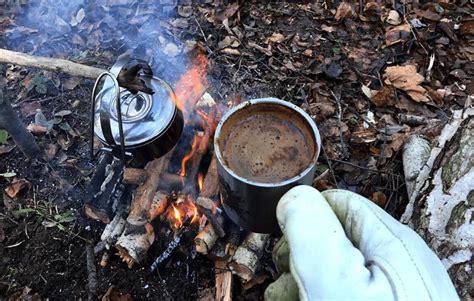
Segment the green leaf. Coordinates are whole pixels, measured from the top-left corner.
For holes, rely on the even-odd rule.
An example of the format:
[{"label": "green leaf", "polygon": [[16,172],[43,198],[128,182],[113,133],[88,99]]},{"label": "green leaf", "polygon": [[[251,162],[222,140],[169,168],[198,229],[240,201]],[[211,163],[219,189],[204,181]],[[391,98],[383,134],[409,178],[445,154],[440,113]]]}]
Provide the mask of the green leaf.
[{"label": "green leaf", "polygon": [[324,164],[318,164],[317,167],[318,172],[321,174],[327,170],[329,168],[328,165]]},{"label": "green leaf", "polygon": [[5,173],[1,173],[0,176],[5,177],[3,178],[8,178],[16,176],[16,173],[14,172],[7,172]]},{"label": "green leaf", "polygon": [[441,5],[437,4],[435,4],[434,7],[436,11],[440,14],[443,14],[444,13],[444,9]]},{"label": "green leaf", "polygon": [[19,209],[12,212],[14,216],[18,217],[23,215],[27,215],[34,212],[35,210],[32,208],[21,208],[23,209]]},{"label": "green leaf", "polygon": [[46,94],[47,90],[46,80],[41,74],[37,74],[31,79],[28,85],[28,92],[29,92],[34,89],[37,93],[42,94]]},{"label": "green leaf", "polygon": [[334,54],[339,55],[341,52],[341,48],[337,47],[335,47],[332,49]]},{"label": "green leaf", "polygon": [[6,130],[0,129],[0,145],[3,144],[7,144],[8,136],[8,132]]}]

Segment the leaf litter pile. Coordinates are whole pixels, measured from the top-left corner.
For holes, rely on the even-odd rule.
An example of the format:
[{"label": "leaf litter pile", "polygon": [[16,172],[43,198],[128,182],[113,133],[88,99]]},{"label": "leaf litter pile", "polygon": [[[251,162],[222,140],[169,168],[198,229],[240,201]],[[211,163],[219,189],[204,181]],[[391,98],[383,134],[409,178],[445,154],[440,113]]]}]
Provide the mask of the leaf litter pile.
[{"label": "leaf litter pile", "polygon": [[[459,1],[455,4],[441,1],[418,5],[395,1],[359,3],[305,4],[205,1],[200,5],[169,1],[83,1],[52,1],[42,0],[16,4],[1,4],[0,16],[1,48],[68,60],[109,69],[119,54],[127,51],[150,62],[156,75],[173,83],[186,68],[186,60],[197,52],[205,53],[209,61],[208,70],[209,92],[218,102],[225,103],[237,98],[277,97],[299,105],[315,119],[323,139],[323,145],[314,186],[319,189],[341,188],[357,192],[369,198],[397,218],[403,212],[407,199],[401,162],[401,153],[405,139],[414,132],[433,139],[451,116],[451,110],[472,106],[474,58],[472,6],[469,1]],[[5,64],[0,66],[2,95],[10,100],[23,122],[34,135],[49,161],[26,160],[5,131],[0,130],[0,185],[2,190],[0,206],[0,296],[14,300],[48,298],[75,298],[87,296],[86,240],[97,240],[103,227],[85,218],[81,211],[81,198],[94,171],[88,156],[88,111],[93,81],[40,70]],[[159,274],[150,275],[145,268],[153,258],[131,271],[118,260],[112,260],[108,268],[98,268],[98,292],[107,300],[148,299],[195,299],[214,286],[213,264],[198,256],[195,260],[170,262]],[[265,288],[271,280],[272,265],[260,267],[260,273],[269,275],[266,281],[247,291],[238,286],[234,286],[234,298],[261,299]],[[150,258],[159,253],[156,246],[150,253]]]}]

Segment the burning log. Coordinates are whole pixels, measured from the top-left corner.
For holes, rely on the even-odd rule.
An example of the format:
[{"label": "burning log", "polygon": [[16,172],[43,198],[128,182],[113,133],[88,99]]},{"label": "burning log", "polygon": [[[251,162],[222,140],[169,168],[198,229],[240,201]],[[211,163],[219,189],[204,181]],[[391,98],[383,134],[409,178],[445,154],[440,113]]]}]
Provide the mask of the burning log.
[{"label": "burning log", "polygon": [[166,169],[170,156],[171,151],[168,154],[162,157],[149,162],[145,168],[147,174],[147,178],[145,182],[140,185],[136,190],[131,209],[128,217],[127,218],[127,222],[133,225],[137,226],[146,224],[149,220],[149,214],[154,195],[157,188],[160,177],[161,172]]},{"label": "burning log", "polygon": [[118,249],[119,255],[122,259],[129,266],[127,267],[131,269],[135,263],[139,263],[145,256],[147,251],[150,247],[154,241],[155,237],[153,228],[151,224],[147,223],[143,225],[138,226],[127,224],[125,230],[119,238],[115,246]]},{"label": "burning log", "polygon": [[218,237],[225,237],[225,232],[223,228],[223,222],[222,218],[219,218],[217,214],[217,204],[211,199],[217,195],[219,182],[217,172],[217,163],[215,155],[213,155],[208,171],[204,180],[202,189],[196,201],[196,203],[200,208],[204,215],[208,218],[214,229],[214,231]]},{"label": "burning log", "polygon": [[233,258],[233,261],[229,263],[229,267],[233,273],[239,276],[244,282],[248,282],[254,277],[259,261],[259,260],[263,253],[266,244],[270,236],[269,234],[262,234],[250,232],[244,240],[242,244],[237,249]]},{"label": "burning log", "polygon": [[147,178],[147,173],[145,170],[137,168],[125,168],[124,170],[123,177],[123,181],[121,181],[125,184],[132,184],[139,185],[143,183]]},{"label": "burning log", "polygon": [[150,219],[150,221],[154,220],[154,219],[164,213],[168,205],[168,196],[164,193],[158,190],[153,198],[152,204],[149,215]]}]

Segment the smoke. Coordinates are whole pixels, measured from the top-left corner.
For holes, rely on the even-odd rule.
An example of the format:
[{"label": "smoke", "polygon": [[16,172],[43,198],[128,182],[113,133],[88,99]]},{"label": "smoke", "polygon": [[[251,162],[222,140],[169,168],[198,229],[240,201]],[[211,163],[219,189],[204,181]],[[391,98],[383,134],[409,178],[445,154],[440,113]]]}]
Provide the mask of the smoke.
[{"label": "smoke", "polygon": [[177,5],[177,0],[151,1],[102,0],[98,1],[84,0],[35,0],[25,4],[13,3],[0,5],[0,8],[8,22],[0,22],[1,46],[9,49],[33,54],[54,57],[66,58],[80,62],[97,63],[107,66],[111,66],[118,55],[129,51],[133,57],[146,60],[152,67],[156,74],[169,82],[174,83],[186,68],[188,61],[185,51],[185,45],[178,37],[180,32],[169,25],[169,21],[176,17]]}]

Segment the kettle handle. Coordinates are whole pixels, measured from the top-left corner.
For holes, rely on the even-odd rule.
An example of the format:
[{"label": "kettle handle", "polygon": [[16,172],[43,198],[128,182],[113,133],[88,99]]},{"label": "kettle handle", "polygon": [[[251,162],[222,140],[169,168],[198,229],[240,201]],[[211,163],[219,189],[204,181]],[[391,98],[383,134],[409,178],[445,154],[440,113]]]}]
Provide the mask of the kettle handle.
[{"label": "kettle handle", "polygon": [[[116,77],[113,73],[109,72],[102,72],[97,79],[94,85],[92,93],[91,106],[90,117],[91,121],[90,144],[90,149],[91,159],[94,155],[94,132],[95,123],[94,121],[95,117],[96,95],[98,86],[102,78],[107,76],[111,79],[115,89],[116,106],[118,122],[120,142],[121,154],[122,163],[126,163],[125,146],[121,109],[120,98],[120,88]],[[105,139],[108,144],[112,146],[116,145],[112,132],[110,122],[110,118],[108,113],[103,110],[101,110],[99,114],[101,128]]]}]

